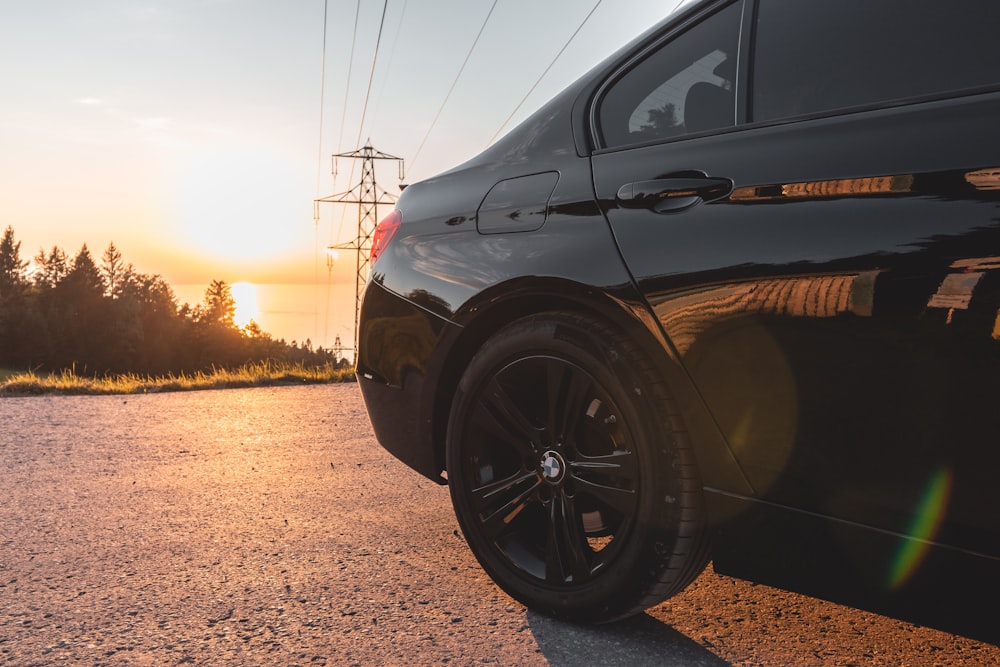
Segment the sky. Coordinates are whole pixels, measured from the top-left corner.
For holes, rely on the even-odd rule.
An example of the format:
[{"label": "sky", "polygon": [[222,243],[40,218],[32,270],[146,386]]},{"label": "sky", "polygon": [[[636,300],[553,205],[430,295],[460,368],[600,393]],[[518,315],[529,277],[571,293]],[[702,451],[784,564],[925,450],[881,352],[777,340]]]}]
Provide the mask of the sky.
[{"label": "sky", "polygon": [[[325,203],[316,222],[312,200],[349,189],[359,180],[349,160],[338,160],[338,176],[332,176],[332,156],[371,142],[376,150],[403,158],[405,183],[417,182],[471,158],[594,65],[675,9],[675,0],[89,0],[0,0],[0,228],[13,227],[25,261],[56,245],[73,257],[85,243],[97,261],[110,242],[142,273],[159,274],[171,284],[207,284],[212,280],[278,283],[354,282],[354,260],[343,252],[328,268],[325,247],[351,241],[357,232],[357,211]],[[398,194],[398,168],[391,163],[377,163],[376,179],[389,193]]]}]

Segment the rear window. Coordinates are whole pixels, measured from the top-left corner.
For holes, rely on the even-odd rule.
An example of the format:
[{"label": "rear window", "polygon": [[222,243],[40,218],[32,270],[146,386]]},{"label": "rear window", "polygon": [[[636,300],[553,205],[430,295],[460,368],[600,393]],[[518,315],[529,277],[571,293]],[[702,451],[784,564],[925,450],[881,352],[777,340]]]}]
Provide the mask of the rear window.
[{"label": "rear window", "polygon": [[1000,72],[1000,2],[994,0],[838,0],[830,2],[795,0],[761,0],[758,8],[753,64],[752,97],[752,120],[763,121],[821,113],[853,107],[877,105],[906,99],[938,96],[999,84]]},{"label": "rear window", "polygon": [[735,99],[736,55],[738,47],[742,4],[736,3],[718,12],[662,45],[618,79],[600,100],[597,119],[603,146],[612,147],[668,139],[683,135],[733,126],[735,122]]}]

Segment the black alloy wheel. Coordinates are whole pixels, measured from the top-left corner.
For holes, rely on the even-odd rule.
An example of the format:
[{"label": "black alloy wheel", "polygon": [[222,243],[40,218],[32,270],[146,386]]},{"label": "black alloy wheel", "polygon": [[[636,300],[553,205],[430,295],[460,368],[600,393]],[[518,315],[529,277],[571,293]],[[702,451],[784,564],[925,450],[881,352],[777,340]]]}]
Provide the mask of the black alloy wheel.
[{"label": "black alloy wheel", "polygon": [[480,349],[462,378],[450,415],[447,449],[449,483],[456,514],[472,550],[492,578],[511,595],[535,609],[573,620],[600,623],[633,614],[684,588],[703,568],[708,557],[702,519],[700,485],[684,433],[671,425],[679,423],[663,383],[657,379],[648,360],[624,338],[590,318],[554,312],[519,320],[499,332]]}]

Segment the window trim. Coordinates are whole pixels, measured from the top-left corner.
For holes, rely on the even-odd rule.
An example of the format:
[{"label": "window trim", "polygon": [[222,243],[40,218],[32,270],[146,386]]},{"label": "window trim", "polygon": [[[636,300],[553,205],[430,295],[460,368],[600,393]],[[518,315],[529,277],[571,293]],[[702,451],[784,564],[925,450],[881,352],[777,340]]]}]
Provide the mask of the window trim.
[{"label": "window trim", "polygon": [[845,107],[840,107],[836,109],[760,121],[753,120],[752,117],[741,127],[746,129],[770,127],[796,123],[842,117],[938,102],[944,102],[969,97],[1000,92],[1000,84],[960,89],[944,92],[882,101],[875,103]]},{"label": "window trim", "polygon": [[[751,0],[719,0],[669,26],[661,35],[632,55],[610,73],[598,87],[591,99],[587,116],[590,138],[594,154],[651,145],[658,145],[700,136],[728,132],[741,126],[747,104],[743,100],[741,80],[745,73],[743,66],[745,52],[748,6],[757,4]],[[608,146],[600,129],[599,108],[610,89],[635,67],[679,35],[724,9],[735,4],[742,5],[739,31],[737,36],[736,73],[734,84],[733,126],[725,129],[715,129],[673,137],[656,139],[613,146]]]},{"label": "window trim", "polygon": [[[773,127],[802,122],[841,117],[1000,92],[1000,83],[895,99],[773,119],[757,121],[753,116],[753,92],[757,33],[756,26],[760,0],[718,0],[680,16],[661,33],[609,72],[589,96],[582,119],[584,133],[580,139],[590,145],[580,154],[598,155],[620,151],[669,144],[678,141],[726,134],[736,131]],[[600,130],[598,110],[609,89],[635,66],[666,43],[694,25],[735,2],[741,2],[743,6],[738,42],[736,79],[734,83],[735,109],[735,123],[732,127],[613,146],[607,145]]]}]

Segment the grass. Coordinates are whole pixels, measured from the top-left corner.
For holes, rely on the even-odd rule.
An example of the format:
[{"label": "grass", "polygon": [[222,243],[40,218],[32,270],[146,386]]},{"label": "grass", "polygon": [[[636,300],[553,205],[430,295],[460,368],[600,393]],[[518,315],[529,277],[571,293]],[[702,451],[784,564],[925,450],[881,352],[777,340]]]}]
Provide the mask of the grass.
[{"label": "grass", "polygon": [[69,370],[48,374],[38,374],[32,371],[22,372],[0,369],[0,397],[48,395],[87,395],[132,394],[251,387],[315,384],[355,381],[353,367],[339,368],[329,364],[318,367],[260,362],[247,364],[237,369],[214,369],[209,372],[152,377],[126,373],[96,377],[81,376]]}]

